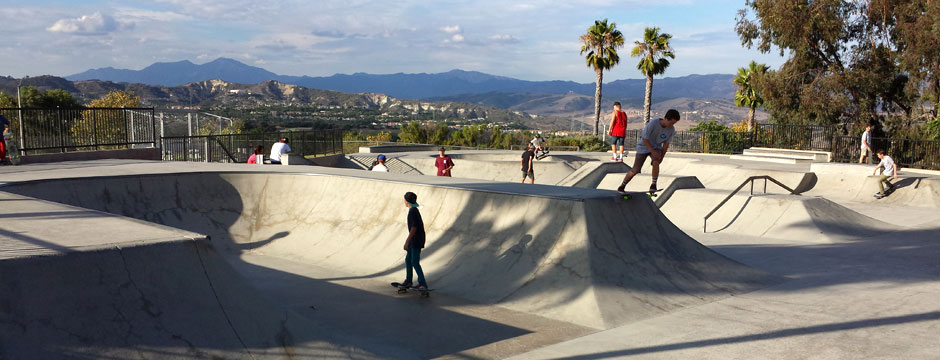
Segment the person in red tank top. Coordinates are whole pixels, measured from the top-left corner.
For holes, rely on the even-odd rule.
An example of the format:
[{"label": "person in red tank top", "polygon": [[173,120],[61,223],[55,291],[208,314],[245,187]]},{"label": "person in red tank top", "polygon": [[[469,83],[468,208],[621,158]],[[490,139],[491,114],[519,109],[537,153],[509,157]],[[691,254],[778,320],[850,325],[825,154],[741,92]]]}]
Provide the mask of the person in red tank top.
[{"label": "person in red tank top", "polygon": [[[625,112],[621,111],[621,105],[618,101],[613,104],[613,111],[609,128],[610,130],[609,134],[611,137],[612,161],[623,161],[624,139],[625,141],[627,122],[627,116]],[[619,153],[617,148],[619,144]]]}]

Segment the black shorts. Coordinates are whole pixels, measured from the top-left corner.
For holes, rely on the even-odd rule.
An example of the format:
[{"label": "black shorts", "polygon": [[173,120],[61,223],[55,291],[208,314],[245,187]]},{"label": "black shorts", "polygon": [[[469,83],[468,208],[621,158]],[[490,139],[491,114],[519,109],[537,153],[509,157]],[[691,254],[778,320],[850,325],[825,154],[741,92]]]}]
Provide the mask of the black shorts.
[{"label": "black shorts", "polygon": [[624,145],[625,137],[613,136],[611,136],[611,145],[618,146],[616,145],[622,146]]},{"label": "black shorts", "polygon": [[528,177],[534,180],[535,178],[534,171],[522,171],[523,180],[527,178],[525,177]]},{"label": "black shorts", "polygon": [[635,153],[635,158],[633,166],[632,171],[637,174],[641,173],[643,167],[646,160],[652,154],[648,153]]}]

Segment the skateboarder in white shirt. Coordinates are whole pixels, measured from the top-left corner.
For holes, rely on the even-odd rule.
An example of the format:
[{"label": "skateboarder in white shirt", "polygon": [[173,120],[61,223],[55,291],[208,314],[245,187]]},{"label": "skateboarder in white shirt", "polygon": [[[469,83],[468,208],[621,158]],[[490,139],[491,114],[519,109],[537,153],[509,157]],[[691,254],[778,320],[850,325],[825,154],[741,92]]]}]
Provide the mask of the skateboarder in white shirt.
[{"label": "skateboarder in white shirt", "polygon": [[[885,154],[884,150],[877,150],[877,156],[882,160],[873,172],[873,175],[877,174],[879,169],[883,169],[880,177],[878,183],[881,191],[875,194],[874,196],[879,199],[887,196],[887,192],[889,192],[896,186],[888,180],[888,174],[892,174],[893,180],[897,181],[897,166],[891,157]],[[885,184],[887,184],[887,189],[885,188]]]}]

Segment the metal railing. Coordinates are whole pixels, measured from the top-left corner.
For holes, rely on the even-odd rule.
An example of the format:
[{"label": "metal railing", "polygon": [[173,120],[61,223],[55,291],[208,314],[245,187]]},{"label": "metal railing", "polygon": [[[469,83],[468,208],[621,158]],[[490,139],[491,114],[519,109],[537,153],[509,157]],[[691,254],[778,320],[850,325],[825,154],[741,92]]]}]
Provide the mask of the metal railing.
[{"label": "metal railing", "polygon": [[21,155],[32,153],[48,153],[108,149],[128,148],[137,145],[156,147],[158,142],[153,108],[0,108],[0,112],[11,122],[11,131],[17,139]]},{"label": "metal railing", "polygon": [[270,154],[271,146],[281,138],[288,138],[293,154],[304,156],[317,156],[343,153],[342,130],[329,129],[325,130],[297,131],[270,133],[247,134],[207,135],[165,137],[161,138],[161,144],[163,151],[163,159],[167,161],[216,162],[228,162],[241,163],[246,162],[252,153],[255,145],[263,145],[265,155]]},{"label": "metal railing", "polygon": [[786,190],[791,194],[795,194],[794,190],[768,175],[762,175],[760,176],[752,176],[748,178],[737,187],[714,208],[709,213],[704,216],[703,223],[703,232],[707,232],[707,220],[728,201],[735,195],[746,185],[750,183],[750,188],[749,197],[754,195],[754,181],[763,179],[764,181],[763,193],[767,193],[767,181],[773,182],[775,184]]},{"label": "metal railing", "polygon": [[787,124],[757,124],[753,132],[753,142],[755,146],[766,147],[776,147],[800,150],[831,151],[833,147],[833,137],[835,134],[835,127],[830,126]]}]

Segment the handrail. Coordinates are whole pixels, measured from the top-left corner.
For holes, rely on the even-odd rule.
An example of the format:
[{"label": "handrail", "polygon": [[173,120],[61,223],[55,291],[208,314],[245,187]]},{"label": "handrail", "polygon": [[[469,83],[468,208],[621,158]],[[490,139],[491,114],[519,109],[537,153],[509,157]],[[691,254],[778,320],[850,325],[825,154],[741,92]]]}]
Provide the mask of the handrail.
[{"label": "handrail", "polygon": [[766,195],[767,189],[767,182],[768,180],[772,182],[786,190],[791,194],[795,194],[794,190],[783,184],[769,175],[762,175],[758,176],[752,176],[748,178],[725,198],[713,209],[708,214],[704,216],[703,222],[703,232],[707,232],[707,219],[711,216],[729,200],[740,191],[743,187],[749,183],[751,184],[749,196],[753,196],[754,187],[753,186],[755,180],[764,180],[764,187],[763,191]]}]

